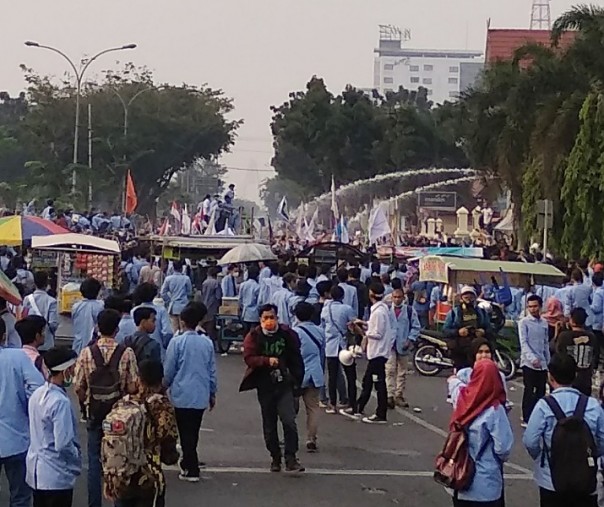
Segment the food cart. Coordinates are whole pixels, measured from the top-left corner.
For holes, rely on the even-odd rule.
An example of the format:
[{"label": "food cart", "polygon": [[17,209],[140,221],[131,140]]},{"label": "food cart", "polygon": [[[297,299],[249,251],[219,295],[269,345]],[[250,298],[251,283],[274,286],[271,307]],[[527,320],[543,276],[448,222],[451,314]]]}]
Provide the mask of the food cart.
[{"label": "food cart", "polygon": [[106,289],[113,289],[117,284],[120,248],[116,241],[80,234],[71,233],[51,236],[33,236],[32,241],[32,267],[40,269],[46,269],[56,274],[56,288],[59,313],[70,313],[74,303],[82,298],[79,288],[81,283],[87,278],[92,277],[100,281]]}]

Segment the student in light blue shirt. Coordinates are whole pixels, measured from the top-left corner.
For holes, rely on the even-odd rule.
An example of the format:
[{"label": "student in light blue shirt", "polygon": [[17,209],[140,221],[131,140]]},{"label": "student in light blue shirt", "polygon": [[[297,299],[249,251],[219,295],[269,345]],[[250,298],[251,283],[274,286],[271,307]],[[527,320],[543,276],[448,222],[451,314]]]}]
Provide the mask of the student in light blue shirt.
[{"label": "student in light blue shirt", "polygon": [[[304,362],[305,375],[301,386],[303,391],[301,397],[305,405],[306,413],[306,427],[307,431],[306,446],[308,452],[318,452],[317,439],[319,412],[319,396],[320,388],[324,386],[324,371],[325,335],[321,328],[311,322],[314,310],[312,305],[306,302],[301,302],[295,307],[296,324],[293,328],[300,340],[302,357]],[[297,402],[296,412],[299,410],[299,398],[296,398]]]},{"label": "student in light blue shirt", "polygon": [[339,286],[343,289],[344,293],[343,304],[351,306],[357,315],[359,311],[358,304],[358,298],[357,289],[351,285],[350,286],[347,282],[349,278],[348,272],[345,268],[341,268],[337,270],[336,275],[339,281]]},{"label": "student in light blue shirt", "polygon": [[448,380],[453,405],[455,409],[451,418],[450,427],[460,426],[467,428],[467,434],[470,456],[475,462],[475,475],[468,489],[455,492],[461,505],[497,505],[503,499],[503,463],[509,458],[514,442],[512,429],[505,408],[505,390],[496,364],[490,360],[480,360],[474,364],[469,383],[465,385],[460,379],[454,376]]},{"label": "student in light blue shirt", "polygon": [[248,332],[251,327],[258,325],[259,322],[258,307],[259,285],[258,280],[260,272],[258,266],[253,265],[248,268],[248,279],[242,283],[240,287],[239,300],[241,316],[241,320],[245,323]]},{"label": "student in light blue shirt", "polygon": [[429,324],[429,315],[431,294],[434,284],[430,282],[420,281],[416,281],[411,284],[410,290],[413,294],[413,308],[417,313],[422,328],[428,328]]},{"label": "student in light blue shirt", "polygon": [[26,454],[30,443],[28,411],[28,401],[34,391],[44,383],[43,377],[22,349],[6,348],[6,332],[4,321],[0,319],[0,407],[0,426],[2,433],[0,440],[0,467],[5,471],[9,484],[11,506],[24,507],[31,505],[31,491],[25,482],[26,470]]},{"label": "student in light blue shirt", "polygon": [[237,284],[236,279],[238,275],[237,268],[236,264],[230,264],[227,268],[227,274],[223,278],[221,282],[221,286],[223,297],[236,297],[238,293],[237,288]]},{"label": "student in light blue shirt", "polygon": [[71,507],[75,482],[81,471],[82,457],[77,435],[77,423],[70,400],[65,390],[66,385],[70,382],[77,356],[73,350],[61,348],[53,348],[46,353],[44,361],[49,371],[49,380],[35,391],[29,401],[29,425],[31,441],[27,455],[27,483],[33,489],[34,505],[59,505],[66,507]]},{"label": "student in light blue shirt", "polygon": [[152,303],[157,295],[157,287],[150,283],[141,283],[135,290],[133,297],[134,304],[136,305],[131,312],[131,316],[134,317],[134,311],[140,307],[146,307],[153,308],[156,312],[156,320],[155,331],[149,336],[159,343],[161,347],[162,359],[164,359],[167,347],[174,334],[168,313],[164,305]]},{"label": "student in light blue shirt", "polygon": [[74,337],[72,348],[78,355],[92,341],[96,326],[99,313],[104,309],[104,302],[97,299],[101,288],[101,283],[97,280],[93,278],[88,278],[81,284],[80,289],[84,299],[75,303],[72,309],[72,322]]},{"label": "student in light blue shirt", "polygon": [[31,294],[23,299],[23,308],[27,311],[27,315],[39,315],[47,321],[44,344],[38,349],[42,352],[54,347],[55,335],[59,324],[57,306],[57,301],[46,292],[48,288],[48,274],[44,271],[36,271],[34,274],[34,279],[36,290]]},{"label": "student in light blue shirt", "polygon": [[594,287],[592,298],[592,302],[590,306],[593,316],[592,328],[594,332],[602,334],[604,324],[604,272],[595,272],[591,279]]},{"label": "student in light blue shirt", "polygon": [[259,276],[259,280],[261,280],[265,278],[270,278],[271,274],[271,270],[269,266],[265,263],[263,262],[259,262],[260,272]]},{"label": "student in light blue shirt", "polygon": [[179,316],[181,312],[188,303],[192,293],[192,286],[190,278],[186,275],[182,273],[183,262],[179,260],[174,262],[174,274],[167,276],[161,288],[161,296],[165,303],[172,322],[172,326],[175,331],[180,329]]},{"label": "student in light blue shirt", "polygon": [[21,339],[15,328],[16,320],[15,316],[11,313],[7,307],[7,301],[3,298],[0,297],[0,318],[3,322],[5,327],[6,339],[4,346],[10,348],[16,348],[20,349],[22,345]]},{"label": "student in light blue shirt", "polygon": [[262,278],[259,281],[260,284],[258,302],[259,307],[269,303],[273,303],[272,299],[275,293],[282,288],[282,279],[279,275],[279,267],[277,263],[272,263],[270,266],[271,276]]},{"label": "student in light blue shirt", "polygon": [[277,307],[278,311],[277,312],[279,323],[291,326],[294,319],[294,308],[298,300],[294,292],[297,282],[296,274],[288,273],[283,276],[283,287],[279,290],[275,292],[272,298],[272,303]]},{"label": "student in light blue shirt", "polygon": [[115,339],[118,343],[123,344],[126,338],[135,334],[137,327],[134,321],[132,310],[133,306],[131,300],[121,297],[117,299],[116,306],[109,306],[108,303],[109,297],[105,301],[105,308],[112,308],[116,310],[121,314],[121,318]]},{"label": "student in light blue shirt", "polygon": [[[552,445],[552,436],[557,422],[553,411],[543,398],[536,405],[532,413],[523,437],[523,443],[534,462],[534,477],[540,492],[542,505],[596,505],[595,490],[590,497],[584,498],[574,494],[571,499],[555,492],[551,475],[549,451]],[[555,354],[549,364],[549,383],[552,389],[550,396],[568,417],[573,414],[582,395],[577,389],[571,387],[576,375],[576,363],[571,356],[564,354]],[[588,426],[595,441],[598,451],[598,456],[593,459],[604,455],[604,412],[596,399],[589,396],[584,415],[584,419]]]},{"label": "student in light blue shirt", "polygon": [[169,390],[169,396],[174,406],[182,449],[181,473],[179,479],[190,482],[199,482],[199,464],[197,449],[200,427],[205,410],[212,410],[216,403],[217,381],[214,347],[210,338],[203,334],[198,334],[195,330],[205,316],[207,310],[202,303],[191,303],[184,308],[180,314],[183,332],[172,339],[168,347],[165,363],[165,383]]},{"label": "student in light blue shirt", "polygon": [[588,317],[586,323],[586,327],[590,328],[593,323],[593,316],[590,305],[590,300],[592,296],[592,286],[584,284],[583,272],[577,268],[571,272],[571,280],[572,284],[566,295],[565,301],[563,301],[564,310],[564,314],[568,319],[572,310],[579,307],[586,310]]}]

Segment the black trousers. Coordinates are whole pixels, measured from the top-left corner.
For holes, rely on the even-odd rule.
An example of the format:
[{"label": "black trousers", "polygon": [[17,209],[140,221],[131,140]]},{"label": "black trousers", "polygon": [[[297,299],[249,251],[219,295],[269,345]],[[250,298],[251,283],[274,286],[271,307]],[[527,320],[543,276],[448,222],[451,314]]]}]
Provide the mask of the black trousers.
[{"label": "black trousers", "polygon": [[261,410],[264,439],[266,447],[273,459],[281,459],[281,451],[278,433],[278,421],[280,420],[283,428],[284,440],[284,448],[285,458],[295,457],[298,451],[298,433],[296,421],[296,414],[294,401],[293,388],[286,386],[270,387],[258,388],[257,395]]},{"label": "black trousers", "polygon": [[337,401],[337,386],[339,374],[339,369],[343,368],[346,379],[348,399],[354,414],[357,412],[357,387],[356,382],[357,378],[356,365],[354,362],[351,366],[343,366],[340,362],[338,357],[327,357],[328,381],[328,391],[330,404],[336,407]]},{"label": "black trousers", "polygon": [[377,406],[376,415],[381,419],[386,420],[387,416],[387,389],[386,384],[385,365],[388,359],[381,357],[377,357],[368,361],[367,368],[362,383],[362,391],[358,401],[358,411],[363,412],[370,398],[374,384],[377,394]]},{"label": "black trousers", "polygon": [[175,408],[175,413],[182,451],[182,457],[181,466],[190,476],[199,477],[199,463],[197,451],[200,430],[204,411],[203,409]]},{"label": "black trousers", "polygon": [[540,489],[540,507],[597,507],[597,495],[578,496],[576,495],[565,495],[541,488]]},{"label": "black trousers", "polygon": [[528,421],[535,406],[538,401],[545,396],[546,391],[547,371],[535,370],[525,366],[522,368],[523,374],[524,391],[522,401],[522,415],[524,423]]},{"label": "black trousers", "polygon": [[73,498],[73,488],[68,490],[33,490],[33,507],[71,507]]},{"label": "black trousers", "polygon": [[594,363],[593,363],[595,370],[600,371],[600,364],[604,358],[604,332],[595,330],[597,331],[592,331],[596,337],[596,345],[594,351]]},{"label": "black trousers", "polygon": [[[122,499],[119,500],[119,507],[165,507],[165,495],[161,495],[156,498],[155,496],[143,496],[134,498]],[[116,507],[117,507],[118,503],[116,503]]]},{"label": "black trousers", "polygon": [[494,501],[485,502],[462,500],[453,498],[453,506],[456,507],[503,507],[503,500],[501,499]]}]

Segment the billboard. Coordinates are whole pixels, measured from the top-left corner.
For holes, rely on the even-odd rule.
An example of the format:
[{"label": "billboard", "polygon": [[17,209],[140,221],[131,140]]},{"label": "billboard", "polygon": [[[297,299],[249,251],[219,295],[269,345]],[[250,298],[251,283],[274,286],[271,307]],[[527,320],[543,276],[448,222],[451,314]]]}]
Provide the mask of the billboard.
[{"label": "billboard", "polygon": [[457,196],[456,192],[420,192],[418,195],[418,207],[433,210],[452,211],[456,211],[457,207]]}]

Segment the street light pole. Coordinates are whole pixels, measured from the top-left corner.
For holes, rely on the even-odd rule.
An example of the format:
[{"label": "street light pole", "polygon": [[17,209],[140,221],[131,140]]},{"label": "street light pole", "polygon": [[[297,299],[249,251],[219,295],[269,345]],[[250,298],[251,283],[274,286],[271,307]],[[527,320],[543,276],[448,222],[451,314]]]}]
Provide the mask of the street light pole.
[{"label": "street light pole", "polygon": [[[79,70],[71,59],[65,53],[58,49],[53,47],[44,45],[31,41],[26,41],[25,45],[29,47],[33,47],[45,49],[55,52],[64,58],[69,64],[75,73],[76,79],[76,104],[74,134],[73,155],[73,161],[74,166],[78,163],[78,147],[79,127],[80,109],[81,89],[84,75],[86,71],[92,63],[94,61],[101,56],[110,52],[137,48],[137,44],[128,44],[120,47],[110,48],[101,51],[88,60]],[[75,166],[72,173],[72,194],[76,193],[76,170]]]}]

